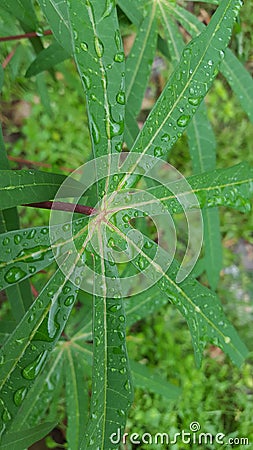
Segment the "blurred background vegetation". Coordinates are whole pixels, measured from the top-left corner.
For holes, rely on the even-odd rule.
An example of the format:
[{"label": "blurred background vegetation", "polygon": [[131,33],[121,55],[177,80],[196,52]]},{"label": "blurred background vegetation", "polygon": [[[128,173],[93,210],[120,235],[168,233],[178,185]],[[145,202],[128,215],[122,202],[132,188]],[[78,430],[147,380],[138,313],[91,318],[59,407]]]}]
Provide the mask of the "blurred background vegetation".
[{"label": "blurred background vegetation", "polygon": [[[178,402],[168,404],[160,396],[137,389],[127,426],[127,432],[145,433],[169,432],[170,436],[184,429],[188,432],[191,421],[199,421],[202,432],[223,433],[228,437],[248,437],[253,446],[252,404],[253,390],[253,330],[252,326],[253,306],[253,212],[243,214],[227,208],[220,208],[223,249],[223,267],[218,288],[218,294],[228,316],[251,351],[249,358],[241,369],[236,369],[217,347],[208,346],[201,370],[196,369],[190,335],[186,323],[171,305],[166,305],[155,315],[136,323],[129,332],[128,343],[130,355],[137,360],[147,364],[166,379],[182,388],[182,395]],[[5,67],[5,80],[1,100],[1,115],[7,151],[13,168],[33,168],[67,174],[90,158],[91,148],[85,108],[85,99],[73,62],[67,61],[58,66],[54,76],[44,73],[35,78],[27,79],[24,73],[34,57],[29,40],[0,43],[3,63]],[[217,139],[217,168],[227,167],[247,159],[253,166],[253,128],[222,75],[218,77],[206,99],[210,119]],[[250,72],[253,73],[253,5],[251,1],[246,1],[241,16],[235,27],[231,47]],[[157,54],[139,121],[140,125],[150,110],[172,69],[162,56]],[[169,160],[184,176],[191,175],[191,164],[186,139],[183,135],[174,148]],[[22,227],[47,224],[49,212],[19,207]],[[7,13],[1,10],[0,23],[1,35],[19,34],[20,30]],[[207,20],[212,10],[206,3],[182,2],[189,5],[202,20]],[[125,36],[126,50],[132,41],[134,30],[124,19],[122,29]],[[62,448],[61,439],[56,434],[47,438],[47,448]],[[173,449],[195,448],[193,444],[174,444]],[[148,449],[152,446],[142,444],[131,448]],[[205,276],[199,276],[202,283],[207,283]],[[34,284],[41,283],[41,278],[37,277]],[[217,448],[212,445],[204,446],[209,449]],[[64,403],[60,407],[64,416]],[[51,40],[43,37],[45,43]]]}]

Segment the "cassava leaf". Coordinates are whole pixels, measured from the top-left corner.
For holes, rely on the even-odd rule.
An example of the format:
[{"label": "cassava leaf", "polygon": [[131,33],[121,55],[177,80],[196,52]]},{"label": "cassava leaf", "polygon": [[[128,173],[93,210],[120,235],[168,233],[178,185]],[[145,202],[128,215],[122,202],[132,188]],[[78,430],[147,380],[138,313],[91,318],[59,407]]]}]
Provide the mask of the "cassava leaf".
[{"label": "cassava leaf", "polygon": [[48,47],[42,50],[31,64],[28,69],[26,73],[26,77],[30,77],[38,74],[43,71],[51,68],[65,60],[69,58],[70,56],[66,51],[59,43],[55,41]]},{"label": "cassava leaf", "polygon": [[[140,111],[141,105],[146,89],[156,48],[157,37],[156,4],[155,2],[150,5],[149,11],[141,24],[137,34],[132,48],[126,62],[126,109],[131,111],[134,117],[137,117]],[[131,124],[127,123],[128,116],[126,113],[126,127],[131,128]]]},{"label": "cassava leaf", "polygon": [[60,0],[38,0],[38,2],[49,23],[49,25],[52,30],[55,37],[58,41],[61,46],[65,49],[68,54],[72,54],[71,34],[68,19],[68,15],[67,2]]},{"label": "cassava leaf", "polygon": [[[53,240],[50,244],[49,227],[38,227],[14,231],[0,235],[1,260],[0,263],[0,290],[15,284],[33,275],[51,264],[54,260],[55,255],[64,257],[64,253],[66,253],[65,246],[69,236],[69,224],[51,227],[51,238],[53,235]],[[87,230],[87,217],[73,222],[73,239],[81,239],[80,246],[85,238]]]},{"label": "cassava leaf", "polygon": [[116,448],[114,444],[111,442],[110,437],[118,428],[123,435],[126,422],[127,413],[133,399],[131,380],[126,344],[125,316],[123,300],[120,296],[120,287],[115,279],[115,298],[108,298],[106,280],[105,276],[115,276],[117,272],[116,266],[111,266],[106,260],[102,260],[104,255],[108,256],[105,252],[102,241],[100,242],[101,260],[94,267],[98,266],[103,276],[103,283],[104,297],[98,297],[94,295],[93,318],[93,366],[92,391],[90,417],[81,446],[81,450],[85,450],[89,446],[92,450],[99,449]]},{"label": "cassava leaf", "polygon": [[[34,383],[21,404],[18,415],[13,419],[10,429],[10,434],[17,431],[21,431],[27,428],[31,428],[44,422],[50,420],[48,410],[52,409],[53,405],[57,405],[57,400],[61,392],[63,384],[63,374],[64,352],[64,348],[58,345],[51,353],[44,367],[34,382]],[[53,421],[56,415],[54,412]]]},{"label": "cassava leaf", "polygon": [[4,344],[0,351],[1,372],[0,373],[0,389],[1,399],[0,408],[1,412],[0,433],[1,437],[7,434],[13,420],[18,415],[21,404],[46,361],[48,356],[53,349],[60,337],[73,306],[77,293],[77,288],[64,277],[59,269],[45,287],[26,313],[8,339]]},{"label": "cassava leaf", "polygon": [[[60,186],[66,178],[67,176],[33,170],[21,170],[17,171],[11,170],[1,170],[0,187],[0,210],[8,209],[14,206],[20,205],[24,203],[32,203],[45,201],[53,199]],[[66,190],[66,198],[76,194],[78,187],[78,183],[73,179],[69,186],[68,193]]]},{"label": "cassava leaf", "polygon": [[[189,147],[192,160],[194,173],[198,173],[207,171],[215,167],[216,161],[216,145],[214,133],[208,119],[206,109],[204,104],[202,104],[187,130]],[[219,214],[218,208],[214,208],[210,210],[203,210],[204,235],[205,263],[206,271],[209,283],[212,289],[215,290],[219,279],[220,271],[222,267],[222,248],[220,227]]]},{"label": "cassava leaf", "polygon": [[1,445],[1,450],[26,450],[28,446],[29,446],[43,438],[46,435],[57,425],[57,420],[51,422],[46,422],[35,427],[28,429],[24,429],[21,431],[11,433],[2,440]]},{"label": "cassava leaf", "polygon": [[[218,169],[192,176],[186,179],[192,189],[189,191],[189,195],[194,192],[201,208],[208,208],[218,206],[224,206],[233,208],[245,212],[250,211],[251,207],[250,200],[253,194],[253,168],[249,166],[246,161],[226,169]],[[187,196],[184,186],[180,181],[173,183],[173,188],[178,194],[167,195],[166,190],[170,190],[169,183],[165,186],[152,187],[148,189],[148,192],[156,197],[164,204],[171,213],[175,214],[183,211],[182,205],[178,200],[183,196]]]},{"label": "cassava leaf", "polygon": [[209,24],[203,32],[189,43],[185,48],[180,62],[173,73],[146,121],[143,128],[133,146],[132,151],[144,154],[150,154],[159,157],[166,157],[171,148],[187,126],[210,87],[218,71],[219,66],[222,60],[224,50],[228,44],[231,34],[233,24],[241,5],[240,0],[225,0],[217,9]]},{"label": "cassava leaf", "polygon": [[66,395],[67,415],[68,419],[67,430],[67,436],[68,448],[72,450],[80,450],[81,438],[88,417],[88,387],[86,382],[86,367],[85,360],[80,358],[76,353],[74,348],[69,345],[65,345],[65,377]]},{"label": "cassava leaf", "polygon": [[[253,119],[253,80],[249,73],[243,65],[229,48],[227,48],[224,53],[222,62],[220,68],[221,73],[225,76],[232,89],[236,95],[242,107],[247,114],[252,123]],[[174,5],[171,3],[167,3],[168,12],[174,16],[192,36],[196,36],[205,29],[205,25],[201,22],[191,13],[178,5]]]},{"label": "cassava leaf", "polygon": [[36,28],[38,24],[37,18],[34,9],[33,4],[31,0],[2,0],[1,3],[1,8],[2,8],[9,12],[10,14],[15,16],[18,20],[22,22],[30,28],[30,30],[36,30]]},{"label": "cassava leaf", "polygon": [[130,364],[133,375],[133,379],[134,385],[139,387],[144,390],[148,390],[157,394],[161,395],[163,399],[170,401],[175,400],[180,396],[181,390],[177,386],[170,383],[165,379],[160,376],[153,370],[149,368],[144,364],[143,364],[130,360]]},{"label": "cassava leaf", "polygon": [[[11,307],[13,317],[18,321],[24,314],[32,302],[33,298],[28,280],[25,280],[15,286],[11,286],[6,289],[6,293]],[[0,211],[0,238],[2,233],[5,233],[10,230],[19,229],[19,220],[16,208],[9,208],[4,211]],[[0,178],[1,180],[1,175],[4,169],[9,169],[9,163],[5,149],[3,139],[1,125],[0,127],[0,167],[1,169]],[[1,270],[0,272],[0,278],[1,276]]]},{"label": "cassava leaf", "polygon": [[71,30],[71,40],[75,59],[86,95],[90,131],[94,156],[96,157],[108,154],[108,159],[113,151],[121,151],[124,127],[125,91],[125,57],[120,33],[115,3],[104,0],[95,4],[89,1],[69,2],[69,26]]},{"label": "cassava leaf", "polygon": [[[197,112],[193,117],[192,121],[189,125],[187,131],[189,148],[193,166],[193,173],[199,173],[204,172],[215,168],[216,162],[216,143],[214,134],[210,123],[208,119],[204,101]],[[204,241],[206,269],[209,283],[212,289],[216,289],[222,264],[222,255],[221,236],[219,222],[219,213],[217,208],[210,210],[206,210],[202,212],[204,228]],[[172,61],[177,61],[184,47],[184,43],[182,38],[172,20],[169,20],[167,15],[163,8],[162,3],[160,3],[161,15],[165,30],[168,37],[168,46]]]},{"label": "cassava leaf", "polygon": [[[157,251],[157,244],[146,237],[141,252],[138,248],[138,255],[130,261],[137,270],[141,270],[143,275],[154,280],[154,273],[159,274],[160,278],[156,285],[168,298],[177,308],[185,318],[188,324],[192,337],[196,361],[197,365],[200,365],[203,351],[208,341],[222,348],[229,356],[236,365],[240,366],[247,354],[247,350],[234,329],[225,316],[219,301],[215,294],[200,284],[190,276],[179,284],[176,281],[179,267],[175,260],[165,273],[158,263],[154,263],[154,256]],[[109,224],[110,228],[123,239],[131,244],[137,250],[136,245],[128,234],[132,227],[123,220],[124,213],[117,213],[117,225]],[[161,254],[164,254],[163,260],[168,260],[169,255],[160,247]],[[147,241],[148,245],[144,245]]]}]

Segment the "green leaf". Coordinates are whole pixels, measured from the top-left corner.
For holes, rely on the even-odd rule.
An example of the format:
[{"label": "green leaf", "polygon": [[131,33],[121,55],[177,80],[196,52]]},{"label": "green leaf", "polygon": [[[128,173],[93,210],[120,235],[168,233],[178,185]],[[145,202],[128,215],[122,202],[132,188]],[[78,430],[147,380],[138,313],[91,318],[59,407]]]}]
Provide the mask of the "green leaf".
[{"label": "green leaf", "polygon": [[[53,199],[62,183],[66,178],[66,176],[52,173],[42,172],[34,170],[21,170],[17,171],[11,170],[1,170],[0,187],[0,209],[4,210],[19,205],[26,203],[32,203],[45,201]],[[69,192],[66,191],[66,197],[74,196],[78,190],[78,183],[73,180],[73,184],[71,181]]]},{"label": "green leaf", "polygon": [[[251,208],[251,204],[250,200],[253,194],[253,168],[249,166],[246,161],[226,169],[218,169],[192,176],[186,179],[192,189],[187,192],[185,189],[186,185],[180,181],[173,183],[173,191],[176,193],[168,195],[168,189],[170,192],[170,183],[167,184],[167,188],[162,186],[148,188],[148,192],[158,198],[172,214],[179,213],[183,211],[182,205],[179,201],[181,197],[185,199],[185,206],[186,204],[187,195],[195,194],[201,208],[208,208],[218,206],[232,207],[243,212],[248,212]],[[187,205],[183,208],[187,209]]]},{"label": "green leaf", "polygon": [[[242,107],[247,114],[252,123],[253,119],[253,81],[251,76],[247,70],[228,47],[225,52],[224,58],[220,67],[221,72],[226,78],[232,89],[236,95]],[[169,14],[170,12],[184,27],[192,36],[196,36],[205,29],[205,25],[201,22],[192,14],[190,12],[179,6],[168,3],[167,5]]]},{"label": "green leaf", "polygon": [[[139,113],[149,78],[156,49],[157,35],[156,29],[157,25],[156,16],[156,4],[155,2],[149,7],[150,11],[145,17],[136,36],[133,46],[126,62],[126,93],[127,109],[130,109],[135,118]],[[127,116],[126,117],[126,123],[127,121]]]},{"label": "green leaf", "polygon": [[139,1],[135,0],[118,0],[117,2],[121,9],[129,19],[132,23],[138,27],[142,21],[143,19],[143,10],[144,2],[140,3]]},{"label": "green leaf", "polygon": [[85,360],[81,359],[74,349],[71,345],[66,344],[64,354],[65,352],[65,374],[66,394],[67,416],[67,436],[68,448],[72,450],[80,450],[81,439],[87,418],[88,406],[88,386],[86,382],[86,367]]},{"label": "green leaf", "polygon": [[1,3],[1,8],[5,9],[7,11],[21,22],[22,22],[30,28],[30,30],[36,30],[36,28],[38,24],[37,18],[34,9],[33,4],[31,0],[2,0]]},{"label": "green leaf", "polygon": [[50,46],[44,49],[40,52],[36,58],[29,67],[26,73],[26,77],[30,77],[38,74],[43,71],[51,68],[65,60],[69,58],[70,56],[57,42],[53,42]]},{"label": "green leaf", "polygon": [[120,296],[120,286],[115,279],[115,298],[108,298],[106,282],[106,276],[115,276],[117,273],[116,266],[111,266],[108,261],[103,259],[104,254],[108,258],[103,247],[103,243],[100,241],[101,260],[95,265],[95,269],[100,269],[103,276],[103,285],[104,297],[98,297],[94,296],[93,317],[93,367],[92,390],[90,418],[88,422],[83,441],[81,446],[81,450],[85,450],[88,446],[93,450],[100,448],[101,450],[109,448],[115,448],[115,445],[111,442],[110,437],[118,428],[123,435],[126,422],[127,413],[133,399],[131,380],[126,344],[125,316],[123,300]]},{"label": "green leaf", "polygon": [[67,2],[60,0],[38,0],[38,2],[49,23],[49,25],[52,30],[55,37],[58,41],[61,46],[66,50],[68,54],[72,54],[72,49],[71,36],[69,24],[68,19],[68,11]]},{"label": "green leaf", "polygon": [[[234,329],[225,316],[219,301],[215,294],[200,284],[190,276],[179,284],[176,281],[179,268],[178,264],[175,260],[165,273],[158,263],[154,263],[154,255],[157,251],[157,244],[146,237],[144,244],[141,250],[139,250],[133,240],[128,236],[132,227],[123,220],[122,213],[118,213],[116,222],[117,226],[111,223],[107,225],[124,240],[137,250],[139,255],[132,259],[131,262],[137,270],[145,271],[145,275],[153,279],[156,273],[161,278],[156,282],[156,286],[160,289],[177,308],[185,318],[188,324],[192,337],[195,354],[196,362],[198,366],[200,365],[203,351],[208,341],[222,348],[229,356],[236,365],[241,365],[248,352],[245,346],[242,342]],[[168,254],[160,246],[161,256],[163,253],[163,260],[168,260]]]},{"label": "green leaf", "polygon": [[33,383],[40,372],[46,361],[48,356],[55,346],[61,335],[74,303],[77,293],[76,287],[66,279],[59,269],[50,280],[24,316],[3,346],[0,351],[1,372],[0,373],[0,412],[1,416],[0,429],[0,435],[5,435],[10,427],[13,420],[19,412],[22,402],[31,388]]},{"label": "green leaf", "polygon": [[[64,225],[58,225],[50,227],[52,242],[50,242],[49,227],[38,227],[14,231],[0,235],[0,248],[3,249],[1,253],[0,270],[0,290],[5,288],[29,277],[53,263],[55,255],[63,259],[68,250],[69,228],[69,224]],[[78,219],[73,222],[73,239],[77,241],[80,247],[87,234],[87,217],[82,219]]]},{"label": "green leaf", "polygon": [[178,399],[181,393],[181,389],[178,387],[170,383],[165,379],[160,376],[153,370],[149,368],[144,364],[140,363],[130,360],[130,365],[133,372],[133,381],[135,386],[137,386],[145,391],[149,391],[162,396],[163,400],[167,400],[169,401]]},{"label": "green leaf", "polygon": [[[51,415],[51,409],[58,405],[58,399],[62,389],[63,383],[64,348],[58,344],[56,348],[52,351],[44,368],[35,380],[30,390],[21,404],[18,414],[12,422],[10,430],[10,434],[17,431],[21,431],[29,427],[30,428],[44,422],[45,421],[50,421],[49,414]],[[52,421],[56,417],[55,412]]]},{"label": "green leaf", "polygon": [[1,443],[1,450],[26,450],[28,446],[29,446],[43,438],[46,435],[57,425],[57,420],[52,422],[46,422],[30,429],[23,429],[22,431],[14,432],[8,435],[8,437],[4,438]]},{"label": "green leaf", "polygon": [[71,38],[75,60],[83,85],[86,94],[89,123],[94,157],[109,155],[113,152],[121,150],[123,137],[124,125],[125,93],[125,58],[114,1],[109,2],[105,0],[94,4],[89,1],[82,1],[76,2],[70,2],[69,11],[71,27]]},{"label": "green leaf", "polygon": [[[11,308],[13,316],[17,321],[23,316],[25,312],[33,301],[33,299],[29,283],[27,280],[25,280],[15,286],[8,287],[6,290],[7,297],[9,301]],[[19,220],[16,208],[9,208],[4,211],[0,211],[0,234],[4,233],[10,230],[17,229],[19,228]],[[0,159],[1,175],[4,169],[9,169],[9,163],[5,149],[3,139],[1,125],[0,128]],[[0,278],[1,276],[1,270],[0,272]]]},{"label": "green leaf", "polygon": [[219,65],[221,62],[224,50],[228,44],[231,34],[232,26],[241,5],[240,0],[224,0],[217,9],[209,24],[203,32],[189,43],[185,48],[180,62],[173,73],[145,123],[132,149],[132,151],[144,154],[149,154],[165,158],[171,148],[180,136],[190,121],[199,105],[211,86],[214,79],[218,72]]},{"label": "green leaf", "polygon": [[[215,137],[210,123],[208,119],[206,109],[204,104],[202,104],[189,127],[187,131],[190,151],[193,165],[193,169],[195,173],[204,172],[213,168],[215,168],[216,158],[216,146]],[[204,210],[203,213],[204,232],[205,264],[208,280],[212,289],[215,290],[217,286],[222,265],[222,247],[219,216],[219,212],[217,208],[213,208],[212,210]]]}]

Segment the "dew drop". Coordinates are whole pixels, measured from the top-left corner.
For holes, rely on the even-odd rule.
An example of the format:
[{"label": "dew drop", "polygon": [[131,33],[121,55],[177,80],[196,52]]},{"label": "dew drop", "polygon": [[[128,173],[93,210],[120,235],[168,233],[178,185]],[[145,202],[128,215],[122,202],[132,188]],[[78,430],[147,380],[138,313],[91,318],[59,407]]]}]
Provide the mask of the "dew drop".
[{"label": "dew drop", "polygon": [[42,228],[40,232],[40,233],[45,235],[49,233],[49,232],[48,228]]},{"label": "dew drop", "polygon": [[74,295],[72,295],[68,297],[67,298],[64,303],[66,307],[67,306],[71,306],[74,302],[75,298]]},{"label": "dew drop", "polygon": [[130,216],[126,214],[126,215],[123,216],[122,220],[126,223],[128,223],[130,221],[131,217]]},{"label": "dew drop", "polygon": [[114,61],[120,63],[124,61],[125,57],[125,56],[124,52],[117,52],[114,57]]},{"label": "dew drop", "polygon": [[5,360],[5,357],[2,355],[0,355],[0,365],[4,364]]},{"label": "dew drop", "polygon": [[95,47],[95,49],[96,53],[99,58],[103,58],[102,57],[104,53],[104,46],[101,40],[96,36],[95,37],[94,41]]},{"label": "dew drop", "polygon": [[86,89],[89,90],[91,86],[91,80],[89,76],[88,74],[87,76],[87,74],[83,72],[82,76],[82,80]]},{"label": "dew drop", "polygon": [[22,387],[16,391],[15,392],[13,397],[15,405],[18,406],[22,403],[25,397],[27,392],[27,388],[26,387]]},{"label": "dew drop", "polygon": [[121,48],[121,38],[120,31],[118,30],[115,31],[114,39],[118,50],[122,49]]},{"label": "dew drop", "polygon": [[125,103],[125,93],[123,91],[119,91],[116,97],[117,104],[118,103],[122,105],[126,104]]},{"label": "dew drop", "polygon": [[165,142],[168,142],[170,139],[170,135],[166,133],[162,135],[161,140]]},{"label": "dew drop", "polygon": [[226,336],[225,337],[224,339],[226,344],[229,344],[231,341],[230,337]]},{"label": "dew drop", "polygon": [[15,283],[22,279],[26,276],[26,272],[25,272],[21,269],[17,267],[13,267],[13,268],[8,270],[4,277],[5,281],[10,284]]},{"label": "dew drop", "polygon": [[181,115],[177,121],[177,125],[181,127],[185,127],[188,124],[191,117],[188,115]]},{"label": "dew drop", "polygon": [[4,423],[5,421],[5,423],[11,420],[11,415],[7,409],[5,408],[2,414],[2,419]]},{"label": "dew drop", "polygon": [[92,118],[91,125],[91,132],[93,140],[95,144],[98,144],[100,140],[100,133],[96,123],[94,120],[93,116]]},{"label": "dew drop", "polygon": [[163,151],[162,147],[161,147],[158,146],[154,148],[154,156],[157,157],[161,157],[163,155]]},{"label": "dew drop", "polygon": [[43,352],[41,352],[35,360],[23,369],[22,374],[23,377],[28,380],[32,380],[35,379],[39,372],[42,367],[47,355],[47,351]]},{"label": "dew drop", "polygon": [[130,391],[130,387],[131,388],[129,380],[128,379],[124,386],[124,388],[128,391]]},{"label": "dew drop", "polygon": [[115,246],[115,242],[113,238],[111,236],[108,240],[108,242],[107,242],[109,247],[112,248]]},{"label": "dew drop", "polygon": [[190,97],[189,99],[188,97],[188,101],[191,105],[195,106],[198,106],[200,103],[202,99],[202,97]]},{"label": "dew drop", "polygon": [[14,238],[14,243],[18,245],[21,241],[21,239],[22,239],[20,235],[15,235]]},{"label": "dew drop", "polygon": [[88,44],[84,42],[82,42],[81,41],[80,46],[83,51],[88,51]]}]

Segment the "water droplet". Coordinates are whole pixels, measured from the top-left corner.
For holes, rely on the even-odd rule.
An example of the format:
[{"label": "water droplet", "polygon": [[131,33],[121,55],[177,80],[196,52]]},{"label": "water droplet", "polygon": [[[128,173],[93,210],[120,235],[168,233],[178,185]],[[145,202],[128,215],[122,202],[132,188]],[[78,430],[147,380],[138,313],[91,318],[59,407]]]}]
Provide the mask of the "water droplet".
[{"label": "water droplet", "polygon": [[102,57],[104,53],[104,46],[101,40],[96,36],[95,37],[94,41],[95,49],[96,53],[99,58],[103,58]]},{"label": "water droplet", "polygon": [[40,233],[45,235],[49,233],[49,229],[47,228],[42,228],[40,232]]},{"label": "water droplet", "polygon": [[3,244],[5,246],[7,246],[10,242],[10,240],[7,236],[5,239],[4,237]]},{"label": "water droplet", "polygon": [[125,317],[122,315],[119,316],[119,321],[121,322],[125,322]]},{"label": "water droplet", "polygon": [[25,259],[25,262],[29,263],[30,262],[40,261],[44,260],[45,256],[46,253],[50,252],[53,259],[53,255],[52,252],[50,248],[46,246],[34,246],[36,247],[21,250],[17,256],[19,258]]},{"label": "water droplet", "polygon": [[147,241],[144,243],[144,247],[148,249],[152,247],[153,245],[153,243],[149,241]]},{"label": "water droplet", "polygon": [[191,117],[188,115],[181,115],[177,121],[178,126],[183,127],[184,127],[188,124]]},{"label": "water droplet", "polygon": [[230,337],[226,336],[225,337],[224,339],[226,344],[229,344],[231,341]]},{"label": "water droplet", "polygon": [[89,76],[90,75],[88,75],[85,73],[82,74],[82,79],[85,87],[87,91],[88,90],[89,90],[91,86],[91,80]]},{"label": "water droplet", "polygon": [[131,217],[130,216],[126,214],[127,215],[122,216],[124,217],[122,218],[125,223],[128,223],[130,221]]},{"label": "water droplet", "polygon": [[15,392],[13,397],[15,405],[18,406],[22,403],[25,397],[27,392],[27,388],[26,387],[22,387],[16,391]]},{"label": "water droplet", "polygon": [[111,236],[108,240],[108,242],[107,242],[109,247],[113,248],[115,246],[115,242],[113,238]]},{"label": "water droplet", "polygon": [[126,416],[125,415],[125,411],[122,409],[118,410],[117,411],[118,415],[122,417]]},{"label": "water droplet", "polygon": [[91,132],[93,140],[95,144],[98,144],[100,140],[100,133],[96,123],[93,117],[92,116],[91,127]]},{"label": "water droplet", "polygon": [[200,103],[202,99],[202,97],[190,97],[189,99],[188,97],[188,101],[191,105],[195,106],[198,106]]},{"label": "water droplet", "polygon": [[114,305],[109,308],[109,309],[111,312],[115,312],[121,309],[122,307],[119,303],[118,305]]},{"label": "water droplet", "polygon": [[7,409],[5,408],[2,414],[2,418],[3,422],[9,422],[7,421],[11,420],[11,415]]},{"label": "water droplet", "polygon": [[83,51],[88,51],[88,44],[84,42],[82,42],[81,41],[80,46]]},{"label": "water droplet", "polygon": [[120,142],[116,144],[115,147],[116,151],[121,152],[122,147],[122,143]]},{"label": "water droplet", "polygon": [[109,128],[108,125],[106,129],[107,131],[107,135],[108,139],[110,139],[115,136],[117,136],[123,134],[124,130],[124,122],[123,120],[118,122],[115,121],[111,118],[110,117]]},{"label": "water droplet", "polygon": [[119,104],[124,105],[125,103],[125,93],[122,91],[118,92],[118,93],[116,97],[116,100]]},{"label": "water droplet", "polygon": [[121,48],[121,38],[120,31],[118,30],[115,31],[114,39],[118,50],[122,49]]},{"label": "water droplet", "polygon": [[122,62],[124,61],[125,57],[125,56],[124,52],[117,52],[114,57],[114,61],[117,62],[121,63]]},{"label": "water droplet", "polygon": [[131,381],[127,380],[124,386],[124,388],[128,391],[130,391],[131,387],[130,382]]},{"label": "water droplet", "polygon": [[5,360],[5,359],[4,355],[0,355],[0,365],[4,364]]},{"label": "water droplet", "polygon": [[105,10],[102,17],[103,19],[109,16],[111,13],[115,5],[115,0],[106,0],[106,3]]},{"label": "water droplet", "polygon": [[66,307],[67,306],[71,306],[74,302],[75,298],[74,295],[72,295],[68,297],[67,298],[64,303]]},{"label": "water droplet", "polygon": [[14,243],[18,245],[21,241],[22,237],[19,235],[15,235],[14,238]]},{"label": "water droplet", "polygon": [[28,318],[28,323],[29,323],[33,322],[35,318],[34,314],[30,314],[32,315]]},{"label": "water droplet", "polygon": [[28,380],[32,380],[35,379],[41,369],[43,365],[47,355],[47,351],[43,352],[41,352],[35,360],[23,369],[22,374],[24,378]]},{"label": "water droplet", "polygon": [[154,156],[157,157],[161,157],[163,155],[163,151],[162,147],[161,147],[158,146],[154,148]]},{"label": "water droplet", "polygon": [[137,262],[138,267],[142,270],[145,268],[145,263],[142,257],[140,257]]},{"label": "water droplet", "polygon": [[165,142],[168,142],[170,139],[170,135],[166,133],[162,135],[161,140]]},{"label": "water droplet", "polygon": [[10,284],[15,283],[22,279],[26,276],[26,272],[25,272],[21,269],[18,267],[13,267],[13,268],[8,270],[4,277],[5,281]]}]

